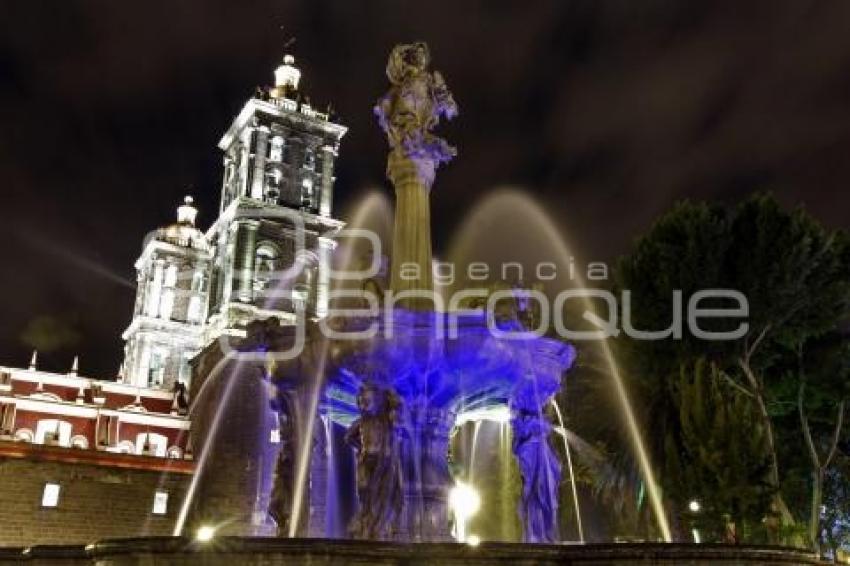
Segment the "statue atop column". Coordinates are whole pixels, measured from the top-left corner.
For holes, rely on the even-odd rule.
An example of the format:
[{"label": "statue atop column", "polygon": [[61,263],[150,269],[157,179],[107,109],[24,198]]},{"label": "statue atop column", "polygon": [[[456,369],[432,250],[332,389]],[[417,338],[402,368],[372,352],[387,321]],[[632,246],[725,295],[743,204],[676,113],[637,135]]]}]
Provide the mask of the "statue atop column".
[{"label": "statue atop column", "polygon": [[378,102],[374,110],[380,125],[387,135],[391,149],[413,159],[422,159],[438,163],[450,161],[457,151],[444,140],[430,133],[438,125],[441,115],[449,120],[457,115],[457,106],[440,73],[429,71],[430,57],[428,46],[422,42],[398,45],[391,51],[386,70],[387,77],[392,85],[390,89]]},{"label": "statue atop column", "polygon": [[357,492],[360,508],[348,529],[354,538],[372,540],[391,540],[394,528],[402,518],[403,504],[402,470],[400,451],[400,418],[401,400],[394,391],[367,383],[361,387],[357,397],[357,402],[361,417],[351,425],[346,435],[346,442],[357,450]]},{"label": "statue atop column", "polygon": [[405,307],[419,310],[432,309],[433,303],[428,300],[433,292],[429,193],[434,181],[437,165],[451,160],[457,151],[443,139],[431,133],[442,117],[450,120],[457,115],[458,108],[440,73],[429,71],[430,54],[426,43],[398,44],[390,54],[386,72],[391,85],[389,91],[379,99],[374,109],[379,124],[386,134],[390,148],[387,165],[387,175],[395,187],[396,202],[391,290],[396,293],[410,292],[418,296],[401,303]]}]

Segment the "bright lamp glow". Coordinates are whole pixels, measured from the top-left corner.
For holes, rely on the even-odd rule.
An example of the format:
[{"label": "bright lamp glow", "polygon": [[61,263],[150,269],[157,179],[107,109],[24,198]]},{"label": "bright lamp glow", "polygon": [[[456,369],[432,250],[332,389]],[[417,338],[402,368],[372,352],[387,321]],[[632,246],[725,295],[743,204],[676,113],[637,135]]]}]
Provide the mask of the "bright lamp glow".
[{"label": "bright lamp glow", "polygon": [[688,506],[690,511],[696,513],[700,511],[701,507],[700,503],[696,500],[691,500],[693,501],[690,501]]},{"label": "bright lamp glow", "polygon": [[468,519],[475,515],[480,507],[480,497],[478,493],[472,486],[459,482],[455,486],[449,493],[449,505],[455,518],[454,535],[458,542],[468,542],[466,534],[466,528]]},{"label": "bright lamp glow", "polygon": [[481,541],[479,536],[474,534],[471,534],[467,537],[466,542],[467,544],[473,547],[477,547],[479,545]]},{"label": "bright lamp glow", "polygon": [[208,542],[214,538],[215,532],[215,528],[211,526],[205,526],[200,527],[197,531],[196,536],[196,540],[200,542]]},{"label": "bright lamp glow", "polygon": [[449,505],[456,516],[460,516],[467,518],[474,516],[480,508],[480,497],[478,493],[472,486],[459,482],[452,488],[449,494]]}]

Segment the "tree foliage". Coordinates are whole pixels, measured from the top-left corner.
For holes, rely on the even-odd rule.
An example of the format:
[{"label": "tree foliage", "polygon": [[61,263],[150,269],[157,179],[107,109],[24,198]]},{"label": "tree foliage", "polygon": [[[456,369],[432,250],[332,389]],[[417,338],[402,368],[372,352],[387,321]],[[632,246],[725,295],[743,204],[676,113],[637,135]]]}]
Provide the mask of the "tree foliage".
[{"label": "tree foliage", "polygon": [[[681,203],[665,214],[618,264],[615,283],[619,291],[630,290],[632,297],[630,313],[633,327],[643,330],[659,330],[671,326],[674,293],[681,290],[684,302],[699,289],[734,289],[748,297],[748,333],[738,341],[707,341],[696,338],[685,328],[681,339],[644,341],[622,338],[617,343],[618,357],[626,366],[630,389],[642,411],[644,426],[655,462],[669,464],[670,455],[687,454],[680,467],[664,465],[660,480],[671,508],[681,509],[683,502],[677,486],[688,485],[688,467],[710,466],[710,452],[692,454],[686,444],[694,440],[695,421],[685,419],[675,392],[683,368],[696,368],[699,363],[710,363],[727,386],[735,389],[737,397],[721,396],[717,401],[748,404],[759,414],[758,423],[746,421],[737,424],[765,439],[769,461],[768,483],[776,495],[772,507],[786,524],[809,517],[809,508],[788,509],[782,491],[785,478],[808,476],[799,469],[811,467],[806,455],[797,402],[800,382],[799,352],[807,352],[806,364],[818,365],[825,352],[814,344],[831,334],[846,345],[846,337],[835,333],[850,311],[850,244],[845,232],[827,230],[803,210],[785,211],[770,195],[757,195],[732,208],[704,203]],[[846,398],[835,371],[829,379],[823,371],[809,377],[804,404],[819,437],[824,410],[830,399]],[[733,329],[741,320],[701,320],[700,327],[712,331]],[[757,501],[765,491],[755,480],[750,487]],[[703,420],[696,422],[710,431],[712,423]],[[702,306],[724,307],[723,300]]]},{"label": "tree foliage", "polygon": [[[678,510],[692,529],[700,529],[703,540],[739,542],[745,533],[748,539],[765,538],[764,527],[773,523],[766,520],[770,514],[770,503],[774,489],[769,480],[770,455],[766,434],[760,416],[749,398],[730,385],[716,366],[699,357],[693,364],[683,364],[677,381],[671,383],[671,397],[679,412],[679,438],[668,438],[667,462],[668,488],[682,507]],[[683,504],[692,501],[699,502],[700,510],[696,513]]]}]

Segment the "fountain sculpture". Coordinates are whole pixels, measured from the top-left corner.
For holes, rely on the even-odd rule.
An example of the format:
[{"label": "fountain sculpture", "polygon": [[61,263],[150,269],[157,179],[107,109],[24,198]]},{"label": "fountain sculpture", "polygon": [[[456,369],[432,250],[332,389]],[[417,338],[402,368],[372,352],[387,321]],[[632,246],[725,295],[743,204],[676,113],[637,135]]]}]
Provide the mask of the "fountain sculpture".
[{"label": "fountain sculpture", "polygon": [[[429,197],[438,166],[452,159],[457,151],[431,132],[442,117],[451,119],[458,109],[440,73],[429,71],[430,55],[424,42],[394,47],[386,71],[392,87],[374,109],[390,144],[386,174],[395,187],[396,208],[390,288],[384,292],[385,306],[377,312],[333,317],[326,323],[337,329],[337,338],[315,337],[323,346],[314,348],[313,354],[328,357],[327,363],[313,361],[308,365],[325,370],[311,390],[304,378],[304,362],[270,372],[278,392],[281,430],[291,431],[295,438],[283,441],[284,451],[301,444],[317,416],[347,426],[346,442],[356,450],[357,511],[347,531],[350,537],[374,540],[451,541],[448,493],[453,484],[448,462],[450,436],[462,413],[503,407],[511,409],[515,453],[522,473],[523,487],[520,508],[526,542],[553,542],[558,540],[557,510],[560,465],[549,441],[551,428],[544,411],[575,356],[571,345],[527,333],[518,314],[488,318],[484,311],[442,312],[432,285]],[[299,533],[290,523],[299,519],[300,498],[295,461],[285,452],[279,459],[271,511],[281,532]],[[267,338],[249,342],[249,348],[275,349]],[[369,338],[346,338],[369,327],[374,330]],[[294,511],[291,516],[281,511],[290,502]]]}]

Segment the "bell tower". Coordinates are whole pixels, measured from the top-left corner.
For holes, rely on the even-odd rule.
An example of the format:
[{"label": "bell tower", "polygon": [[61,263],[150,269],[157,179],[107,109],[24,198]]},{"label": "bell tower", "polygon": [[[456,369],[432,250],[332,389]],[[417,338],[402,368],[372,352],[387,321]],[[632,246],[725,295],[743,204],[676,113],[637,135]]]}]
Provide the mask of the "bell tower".
[{"label": "bell tower", "polygon": [[201,349],[208,297],[208,273],[211,258],[209,247],[203,233],[194,226],[197,213],[192,197],[187,196],[177,211],[177,221],[151,233],[145,241],[142,253],[135,265],[137,273],[137,293],[132,321],[122,336],[125,341],[125,354],[121,376],[125,382],[138,387],[171,388],[177,381],[188,386],[191,374],[189,362]]},{"label": "bell tower", "polygon": [[322,317],[327,309],[329,255],[334,245],[331,238],[345,224],[331,217],[335,162],[341,140],[347,129],[333,121],[329,115],[313,108],[301,90],[301,73],[291,55],[286,55],[274,73],[274,86],[258,90],[246,103],[218,144],[224,155],[220,216],[206,234],[213,253],[208,321],[205,340],[209,342],[221,335],[242,335],[245,325],[253,319],[275,316],[285,322],[294,322],[296,311],[303,308],[308,317]]}]

